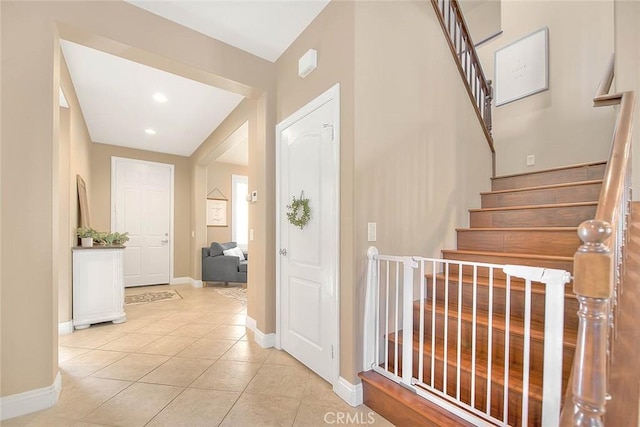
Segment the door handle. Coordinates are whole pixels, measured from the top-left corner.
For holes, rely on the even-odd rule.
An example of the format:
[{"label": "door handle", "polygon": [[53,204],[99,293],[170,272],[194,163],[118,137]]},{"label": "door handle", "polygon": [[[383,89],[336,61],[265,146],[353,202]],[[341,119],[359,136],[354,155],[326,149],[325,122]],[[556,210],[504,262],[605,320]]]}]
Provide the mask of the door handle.
[{"label": "door handle", "polygon": [[161,240],[161,243],[165,243],[165,244],[169,242],[169,240],[167,239],[165,240]]},{"label": "door handle", "polygon": [[282,249],[279,251],[282,256],[286,256],[287,255],[287,251],[286,249]]}]

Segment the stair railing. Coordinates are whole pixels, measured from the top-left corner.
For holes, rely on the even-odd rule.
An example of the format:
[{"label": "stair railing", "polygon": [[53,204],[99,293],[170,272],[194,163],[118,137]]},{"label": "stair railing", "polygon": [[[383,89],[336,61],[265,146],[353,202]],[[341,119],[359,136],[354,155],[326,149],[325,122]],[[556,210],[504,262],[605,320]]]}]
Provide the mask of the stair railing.
[{"label": "stair railing", "polygon": [[495,152],[492,134],[492,121],[491,106],[493,95],[492,82],[485,77],[479,58],[459,4],[457,0],[431,0],[451,51],[453,55],[460,74],[464,82],[468,94],[473,104],[478,119],[481,125],[492,154],[492,176],[495,176]]},{"label": "stair railing", "polygon": [[[523,266],[501,265],[416,257],[380,255],[374,246],[367,251],[368,265],[363,338],[364,371],[373,370],[475,425],[510,426],[514,419],[521,419],[521,426],[528,426],[530,376],[535,363],[537,371],[542,371],[542,426],[558,425],[561,407],[563,350],[564,286],[571,279],[567,271]],[[544,283],[545,290],[544,351],[542,363],[530,360],[532,291],[533,282]],[[479,295],[478,285],[479,277],[485,277],[488,295]],[[512,290],[513,279],[524,279],[523,290]],[[522,331],[522,340],[513,337],[512,325]],[[521,399],[513,392],[515,383],[522,389]],[[515,363],[521,367],[521,375],[511,372]],[[524,291],[524,298],[515,294]]]},{"label": "stair railing", "polygon": [[616,332],[615,327],[616,309],[623,290],[624,257],[627,225],[630,212],[631,142],[635,97],[633,92],[609,94],[614,75],[614,60],[612,56],[605,75],[598,88],[594,100],[594,107],[619,105],[610,154],[604,176],[595,218],[581,223],[578,233],[583,243],[574,256],[574,291],[580,303],[578,336],[572,375],[573,379],[571,392],[564,404],[561,422],[561,426],[602,426],[607,394],[609,369]]}]

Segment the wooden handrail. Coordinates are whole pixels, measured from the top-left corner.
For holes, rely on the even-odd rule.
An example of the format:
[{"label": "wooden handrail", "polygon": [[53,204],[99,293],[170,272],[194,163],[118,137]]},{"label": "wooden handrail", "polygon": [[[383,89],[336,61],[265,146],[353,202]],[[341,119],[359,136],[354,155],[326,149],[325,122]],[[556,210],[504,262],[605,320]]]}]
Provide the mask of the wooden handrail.
[{"label": "wooden handrail", "polygon": [[616,129],[614,133],[610,158],[606,168],[595,219],[605,221],[613,225],[616,221],[616,214],[619,206],[618,197],[624,189],[625,181],[625,172],[629,163],[629,159],[631,150],[631,138],[633,123],[633,115],[635,100],[635,94],[632,92],[623,92],[617,99],[617,103],[620,107],[616,123]]},{"label": "wooden handrail", "polygon": [[492,176],[495,176],[495,151],[492,134],[492,122],[491,107],[493,96],[492,82],[486,78],[464,17],[457,0],[430,0],[433,6],[444,33],[459,72],[465,84],[466,89],[475,111],[492,154]]},{"label": "wooden handrail", "polygon": [[620,105],[612,141],[612,145],[604,176],[597,209],[594,220],[586,221],[580,225],[578,233],[583,243],[574,256],[574,291],[580,303],[578,338],[572,374],[570,399],[565,399],[560,426],[602,426],[607,392],[609,358],[611,357],[613,335],[611,331],[613,326],[612,306],[611,299],[618,296],[617,286],[622,279],[619,272],[624,262],[624,233],[630,197],[628,183],[631,160],[631,141],[635,96],[632,91],[608,95],[614,76],[614,58],[612,57],[608,65],[606,73],[598,87],[594,99],[594,107]]},{"label": "wooden handrail", "polygon": [[603,77],[599,84],[594,97],[594,106],[597,106],[597,102],[599,99],[608,95],[613,81],[614,75],[614,70],[615,56],[612,54],[608,63],[607,68]]}]

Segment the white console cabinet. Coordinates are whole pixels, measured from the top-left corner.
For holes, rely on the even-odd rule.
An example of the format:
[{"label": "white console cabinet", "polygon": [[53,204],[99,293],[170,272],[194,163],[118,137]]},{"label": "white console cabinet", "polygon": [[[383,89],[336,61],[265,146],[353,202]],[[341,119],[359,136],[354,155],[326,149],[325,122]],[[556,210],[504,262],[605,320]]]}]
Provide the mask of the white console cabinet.
[{"label": "white console cabinet", "polygon": [[73,324],[76,329],[86,329],[92,324],[109,321],[116,323],[126,322],[126,315],[124,309],[124,284],[123,261],[124,247],[91,247],[87,248],[77,247],[72,249],[73,253]]}]

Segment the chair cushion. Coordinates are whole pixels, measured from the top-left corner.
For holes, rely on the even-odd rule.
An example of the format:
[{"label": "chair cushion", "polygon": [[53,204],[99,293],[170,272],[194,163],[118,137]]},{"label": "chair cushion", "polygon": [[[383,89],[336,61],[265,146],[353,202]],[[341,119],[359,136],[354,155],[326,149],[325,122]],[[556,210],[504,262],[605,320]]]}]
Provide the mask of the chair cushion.
[{"label": "chair cushion", "polygon": [[210,256],[218,256],[223,255],[224,250],[232,249],[233,248],[237,246],[236,242],[232,242],[224,243],[213,242],[211,245],[210,250]]},{"label": "chair cushion", "polygon": [[239,267],[239,272],[247,272],[248,262],[246,261],[241,261]]}]

